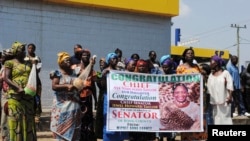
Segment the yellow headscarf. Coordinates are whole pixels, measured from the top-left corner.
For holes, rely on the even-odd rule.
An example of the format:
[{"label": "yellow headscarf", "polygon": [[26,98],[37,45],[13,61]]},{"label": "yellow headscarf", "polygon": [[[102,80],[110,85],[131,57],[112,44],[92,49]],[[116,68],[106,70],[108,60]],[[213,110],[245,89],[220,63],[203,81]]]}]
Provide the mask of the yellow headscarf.
[{"label": "yellow headscarf", "polygon": [[58,56],[58,61],[57,59],[59,66],[65,59],[70,58],[70,55],[66,52],[60,52],[56,55]]},{"label": "yellow headscarf", "polygon": [[25,48],[26,44],[24,44],[20,42],[17,41],[13,43],[11,47],[11,48],[13,55],[16,55],[22,52],[23,52],[23,48]]}]

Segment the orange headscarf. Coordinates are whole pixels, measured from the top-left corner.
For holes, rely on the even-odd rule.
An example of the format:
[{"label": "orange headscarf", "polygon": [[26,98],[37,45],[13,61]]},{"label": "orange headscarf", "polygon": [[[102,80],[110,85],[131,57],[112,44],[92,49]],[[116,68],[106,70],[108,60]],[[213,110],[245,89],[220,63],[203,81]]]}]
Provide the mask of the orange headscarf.
[{"label": "orange headscarf", "polygon": [[56,55],[58,56],[58,60],[57,61],[59,65],[66,59],[71,57],[70,56],[67,52],[60,52]]}]

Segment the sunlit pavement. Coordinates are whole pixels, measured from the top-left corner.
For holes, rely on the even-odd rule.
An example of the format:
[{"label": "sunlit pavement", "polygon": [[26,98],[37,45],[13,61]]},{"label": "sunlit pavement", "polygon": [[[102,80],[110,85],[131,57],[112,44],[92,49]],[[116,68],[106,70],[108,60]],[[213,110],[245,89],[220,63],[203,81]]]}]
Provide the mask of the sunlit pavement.
[{"label": "sunlit pavement", "polygon": [[[49,129],[50,123],[50,110],[45,110],[47,109],[43,110],[43,114],[41,115],[40,124],[37,125],[37,133],[38,141],[56,141],[56,140],[52,138],[52,134]],[[242,116],[238,116],[233,118],[233,121],[236,126],[236,124],[243,125],[250,125],[250,117]],[[179,134],[177,134],[176,139],[176,141],[180,141],[180,137]],[[96,140],[99,141],[103,141],[100,139]],[[166,139],[164,140],[166,141]]]}]

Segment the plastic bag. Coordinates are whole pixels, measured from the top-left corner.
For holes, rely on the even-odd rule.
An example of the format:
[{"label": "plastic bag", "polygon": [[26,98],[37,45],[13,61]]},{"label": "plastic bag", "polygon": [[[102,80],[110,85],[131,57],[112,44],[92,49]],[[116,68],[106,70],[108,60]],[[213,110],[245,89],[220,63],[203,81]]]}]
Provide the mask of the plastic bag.
[{"label": "plastic bag", "polygon": [[[84,68],[84,72],[83,70],[78,77],[79,78],[76,78],[73,82],[73,86],[74,86],[79,90],[77,91],[81,91],[84,87],[84,82],[88,77],[91,72],[92,69],[94,64],[90,63],[89,63],[85,69]],[[95,61],[96,57],[96,55],[93,55],[92,59]]]},{"label": "plastic bag", "polygon": [[30,96],[34,96],[36,95],[37,87],[37,78],[36,65],[34,64],[33,63],[32,67],[28,80],[28,82],[25,88],[24,87],[25,94],[32,95]]}]

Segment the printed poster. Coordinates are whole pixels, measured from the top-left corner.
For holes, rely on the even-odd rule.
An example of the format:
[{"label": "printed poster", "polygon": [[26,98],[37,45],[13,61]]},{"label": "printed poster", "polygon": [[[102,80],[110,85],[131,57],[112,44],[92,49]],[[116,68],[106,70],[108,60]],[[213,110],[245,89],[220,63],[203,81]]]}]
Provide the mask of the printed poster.
[{"label": "printed poster", "polygon": [[110,71],[107,80],[108,87],[107,91],[108,99],[107,122],[107,130],[110,131],[156,132],[203,132],[203,101],[202,97],[203,93],[202,88],[203,90],[202,76],[199,74],[191,74],[179,75],[175,74],[171,75],[147,74],[139,73],[134,73],[119,71]]}]

